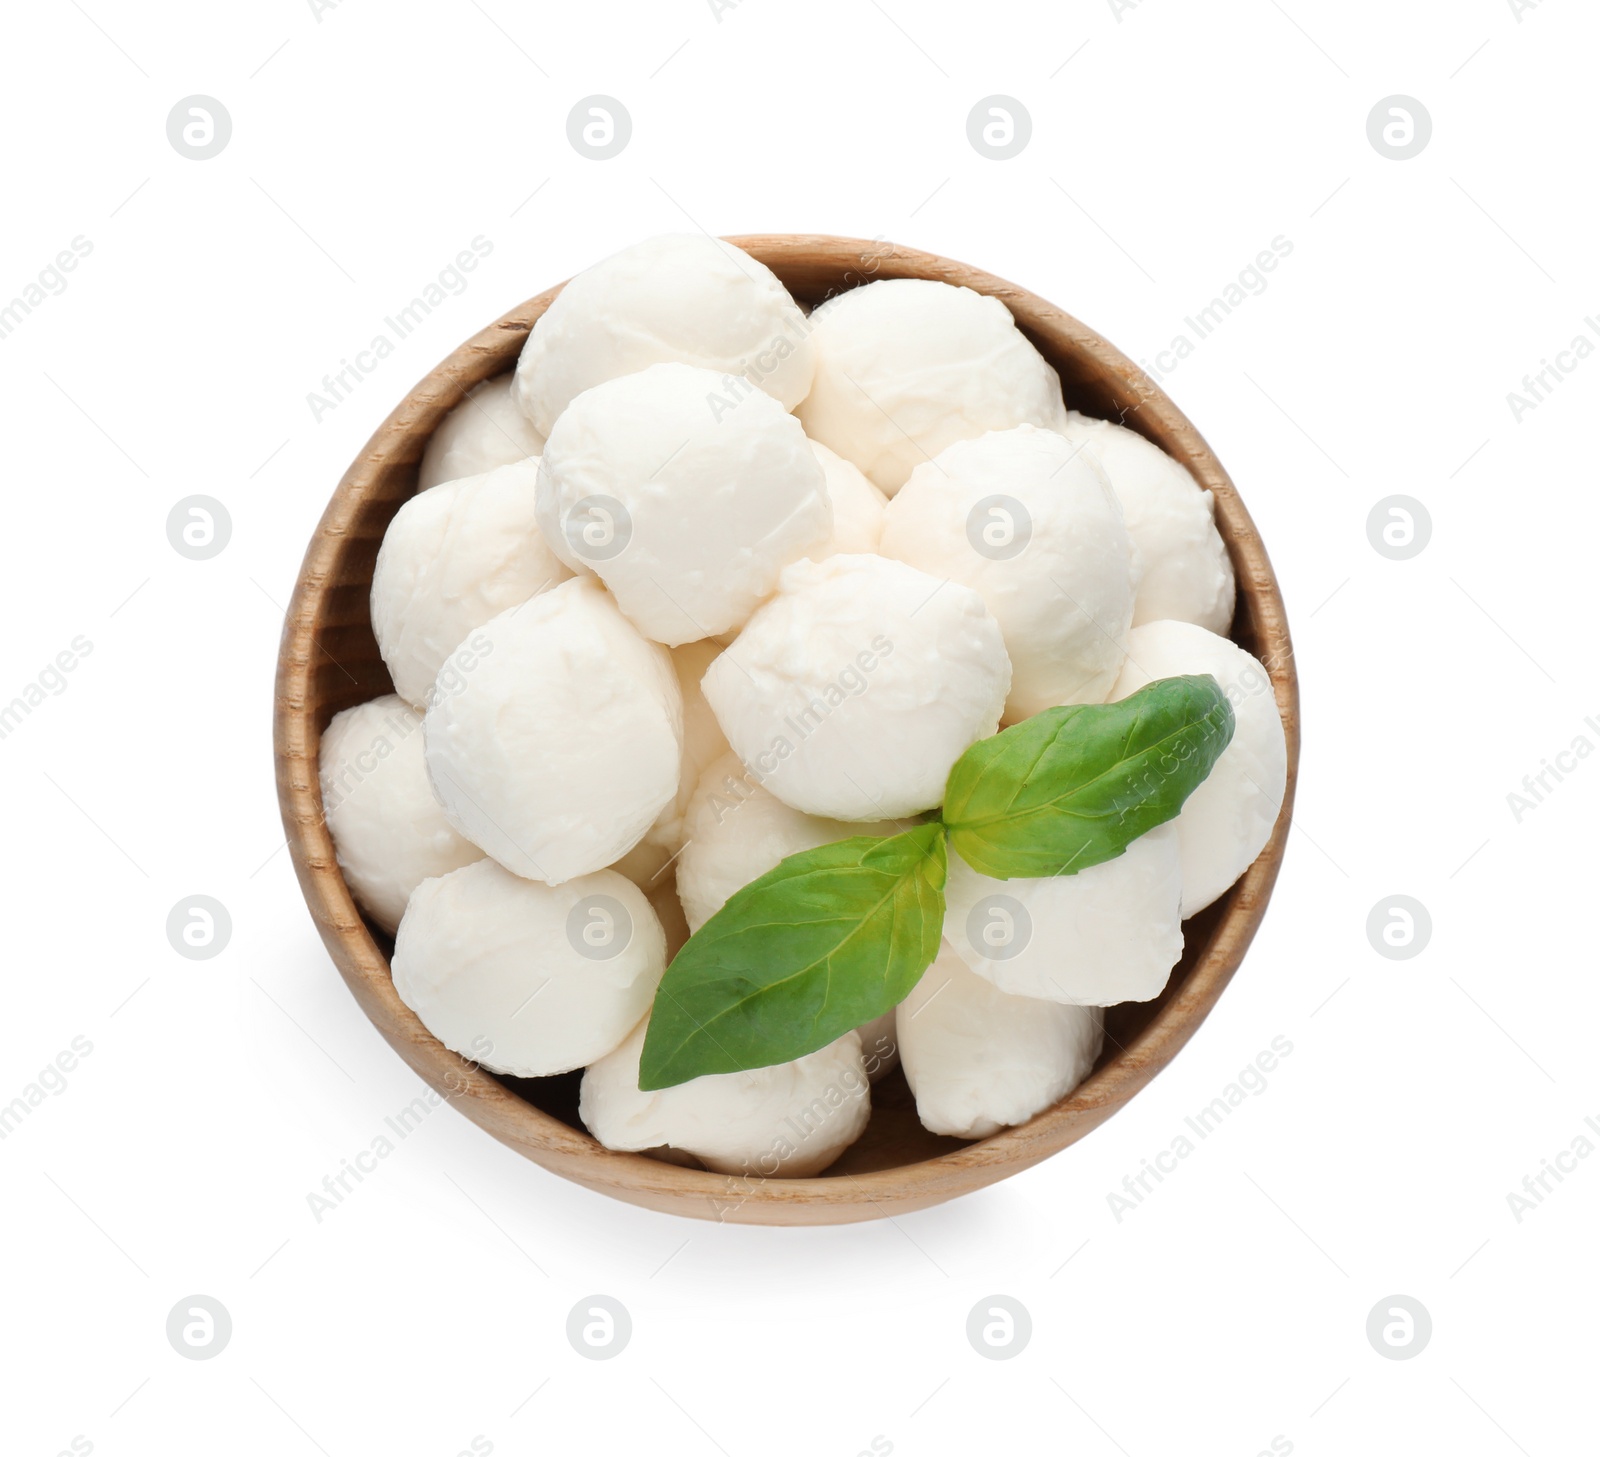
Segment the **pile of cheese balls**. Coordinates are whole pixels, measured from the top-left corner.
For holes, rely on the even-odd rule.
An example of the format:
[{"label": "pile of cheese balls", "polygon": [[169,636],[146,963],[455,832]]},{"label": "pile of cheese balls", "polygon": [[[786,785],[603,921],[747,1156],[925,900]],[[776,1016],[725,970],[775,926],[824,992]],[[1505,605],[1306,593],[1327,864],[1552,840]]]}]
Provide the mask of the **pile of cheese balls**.
[{"label": "pile of cheese balls", "polygon": [[[933,280],[877,280],[803,311],[770,270],[736,246],[675,234],[630,247],[571,280],[533,327],[514,373],[475,388],[435,432],[420,468],[419,490],[388,526],[371,583],[371,621],[396,693],[337,714],[322,738],[325,813],[347,883],[372,922],[392,934],[395,989],[437,1039],[494,1072],[532,1079],[583,1069],[580,1116],[599,1142],[736,1174],[795,1177],[821,1172],[864,1131],[874,1081],[900,1065],[928,1130],[970,1140],[1026,1120],[1070,1092],[1095,1066],[1106,1005],[1158,996],[1183,950],[1183,920],[1217,899],[1257,857],[1274,825],[1285,786],[1285,740],[1266,671],[1228,638],[1235,583],[1207,490],[1140,434],[1066,409],[1059,379],[997,299]],[[850,836],[892,834],[939,805],[949,769],[970,744],[1054,705],[1116,701],[1159,677],[1212,673],[1234,703],[1235,738],[1179,815],[1109,862],[1057,879],[991,881],[952,855],[942,951],[904,1004],[798,1061],[641,1092],[638,1065],[653,996],[671,955],[738,890],[792,854]]]}]

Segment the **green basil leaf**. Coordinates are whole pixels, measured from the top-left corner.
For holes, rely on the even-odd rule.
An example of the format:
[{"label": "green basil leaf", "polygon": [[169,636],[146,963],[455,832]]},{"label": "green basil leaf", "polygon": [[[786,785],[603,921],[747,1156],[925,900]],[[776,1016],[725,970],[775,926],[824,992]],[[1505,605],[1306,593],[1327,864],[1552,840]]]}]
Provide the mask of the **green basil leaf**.
[{"label": "green basil leaf", "polygon": [[1076,705],[1049,709],[967,749],[949,775],[943,812],[952,848],[975,869],[993,878],[1036,878],[1071,874],[1119,856],[1134,839],[1176,816],[1231,740],[1235,728],[1232,706],[1213,676],[1199,675],[1159,679],[1119,702],[1101,705]]},{"label": "green basil leaf", "polygon": [[669,1087],[703,1075],[759,1068],[800,1058],[887,1011],[904,999],[937,954],[943,919],[947,864],[943,826],[934,822],[887,838],[855,837],[790,856],[738,892],[683,946],[658,987],[641,1058],[639,1086],[643,1091]]}]

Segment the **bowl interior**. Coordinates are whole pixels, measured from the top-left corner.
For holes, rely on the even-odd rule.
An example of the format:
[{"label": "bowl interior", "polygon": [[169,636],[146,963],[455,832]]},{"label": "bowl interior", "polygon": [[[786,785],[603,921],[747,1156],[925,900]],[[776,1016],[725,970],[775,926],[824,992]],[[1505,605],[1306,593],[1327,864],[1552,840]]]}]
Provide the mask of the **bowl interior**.
[{"label": "bowl interior", "polygon": [[[970,1145],[924,1131],[899,1071],[874,1086],[871,1123],[862,1139],[817,1180],[771,1180],[742,1193],[735,1217],[772,1222],[818,1222],[820,1206],[835,1210],[828,1218],[862,1218],[930,1203],[1025,1167],[1077,1138],[1127,1101],[1186,1041],[1237,966],[1264,909],[1286,837],[1298,751],[1296,688],[1284,611],[1264,548],[1227,475],[1197,431],[1140,370],[1093,331],[1030,293],[951,260],[879,242],[790,235],[732,239],[766,263],[805,307],[877,278],[933,277],[1000,297],[1060,376],[1067,407],[1124,423],[1182,462],[1216,497],[1218,523],[1233,560],[1240,590],[1231,636],[1267,666],[1289,738],[1289,785],[1276,833],[1257,863],[1227,895],[1185,924],[1185,952],[1160,999],[1108,1010],[1106,1048],[1094,1073],[1073,1095],[1021,1126]],[[335,712],[393,690],[369,623],[369,589],[376,553],[390,518],[415,491],[419,459],[432,431],[469,388],[513,368],[526,333],[559,289],[552,289],[514,310],[458,349],[407,396],[344,478],[312,543],[283,635],[277,726],[280,793],[296,867],[325,942],[370,1017],[420,1073],[495,1135],[559,1171],[635,1201],[682,1212],[727,1184],[721,1177],[602,1149],[587,1136],[577,1116],[578,1073],[538,1080],[491,1079],[437,1045],[387,986],[391,940],[361,919],[333,861],[316,781],[316,745]],[[795,1219],[763,1205],[808,1205]]]}]

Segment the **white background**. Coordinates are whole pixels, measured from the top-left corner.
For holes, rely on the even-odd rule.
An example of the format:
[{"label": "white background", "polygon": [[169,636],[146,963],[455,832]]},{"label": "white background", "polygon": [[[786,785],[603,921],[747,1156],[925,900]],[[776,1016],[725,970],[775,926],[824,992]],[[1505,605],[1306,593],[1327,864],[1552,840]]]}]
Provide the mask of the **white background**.
[{"label": "white background", "polygon": [[[1506,1197],[1600,1116],[1593,910],[1597,755],[1517,822],[1506,796],[1600,717],[1592,644],[1597,356],[1518,422],[1505,397],[1600,312],[1593,223],[1595,11],[1572,0],[1187,2],[916,5],[910,0],[745,0],[717,18],[703,0],[527,7],[500,0],[312,6],[50,0],[7,12],[0,114],[8,138],[0,303],[81,234],[94,251],[0,346],[6,425],[2,702],[83,634],[93,651],[0,746],[6,813],[7,1009],[0,1021],[0,1103],[79,1036],[94,1050],[3,1142],[5,1452],[283,1453],[611,1452],[830,1454],[1066,1450],[1076,1453],[1387,1453],[1559,1453],[1591,1442],[1600,1158],[1587,1158],[1518,1222]],[[1295,835],[1264,930],[1221,1004],[1176,1063],[1109,1124],[1031,1173],[916,1217],[820,1231],[722,1227],[643,1212],[562,1183],[442,1109],[320,1224],[306,1197],[422,1089],[358,1011],[313,932],[282,845],[271,772],[270,713],[277,634],[305,543],[341,471],[401,394],[454,345],[516,302],[642,235],[694,228],[877,235],[979,264],[1064,306],[1146,361],[1279,234],[1294,246],[1281,268],[1164,382],[1226,461],[1274,556],[1296,636],[1306,735]],[[319,424],[305,398],[479,233],[494,252],[450,301]],[[1278,1035],[1294,1045],[1266,1086],[1120,1223],[1106,1199]],[[569,1308],[599,1291],[632,1311],[633,1342],[611,1362],[580,1360],[563,1334]],[[180,1360],[163,1333],[173,1303],[198,1291],[228,1307],[234,1336],[216,1360]],[[229,907],[234,939],[215,961],[181,960],[163,931],[170,907],[199,892]],[[227,503],[234,538],[213,561],[186,561],[166,541],[167,511],[196,492]],[[1034,1336],[1013,1361],[980,1360],[964,1336],[968,1310],[995,1292],[1025,1303]],[[568,109],[593,92],[621,99],[635,132],[614,161],[580,158],[565,137]],[[1427,1306],[1434,1336],[1415,1360],[1382,1360],[1364,1335],[1369,1309],[1398,1292]],[[995,92],[1021,99],[1035,130],[1020,157],[994,163],[967,143],[967,112]],[[196,163],[167,143],[167,112],[194,92],[222,100],[235,130],[219,157]],[[1430,909],[1432,942],[1409,962],[1380,958],[1364,929],[1376,902],[1402,892]],[[1365,531],[1373,503],[1398,492],[1426,503],[1433,540],[1409,562],[1380,557]],[[1398,92],[1424,102],[1435,131],[1415,160],[1380,157],[1365,132],[1373,104]]]}]

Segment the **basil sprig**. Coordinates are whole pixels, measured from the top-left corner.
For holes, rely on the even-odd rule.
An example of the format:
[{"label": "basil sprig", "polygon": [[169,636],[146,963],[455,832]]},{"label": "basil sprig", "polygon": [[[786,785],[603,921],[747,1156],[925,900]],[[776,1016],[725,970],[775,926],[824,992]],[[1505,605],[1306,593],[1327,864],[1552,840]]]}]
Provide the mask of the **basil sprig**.
[{"label": "basil sprig", "polygon": [[936,957],[943,927],[948,844],[979,872],[997,879],[1071,874],[1119,856],[1138,836],[1175,817],[1233,738],[1232,706],[1212,676],[1189,676],[1158,680],[1117,703],[1052,708],[969,748],[950,771],[941,818],[887,838],[855,837],[793,855],[734,894],[680,949],[657,989],[640,1065],[640,1089],[659,1090],[702,1076],[770,1066],[800,1058],[897,1006]]},{"label": "basil sprig", "polygon": [[903,1001],[937,953],[942,927],[947,860],[943,827],[930,823],[891,837],[855,837],[793,855],[736,893],[681,949],[658,988],[641,1059],[640,1089],[665,1088],[704,1074],[733,1072],[792,1060],[827,1044]]},{"label": "basil sprig", "polygon": [[1075,873],[1121,855],[1133,840],[1174,817],[1232,739],[1234,720],[1231,705],[1213,677],[1206,675],[1161,679],[1115,703],[1051,708],[969,748],[955,765],[948,779],[942,816],[953,848],[971,867],[992,878],[1036,878]]}]

